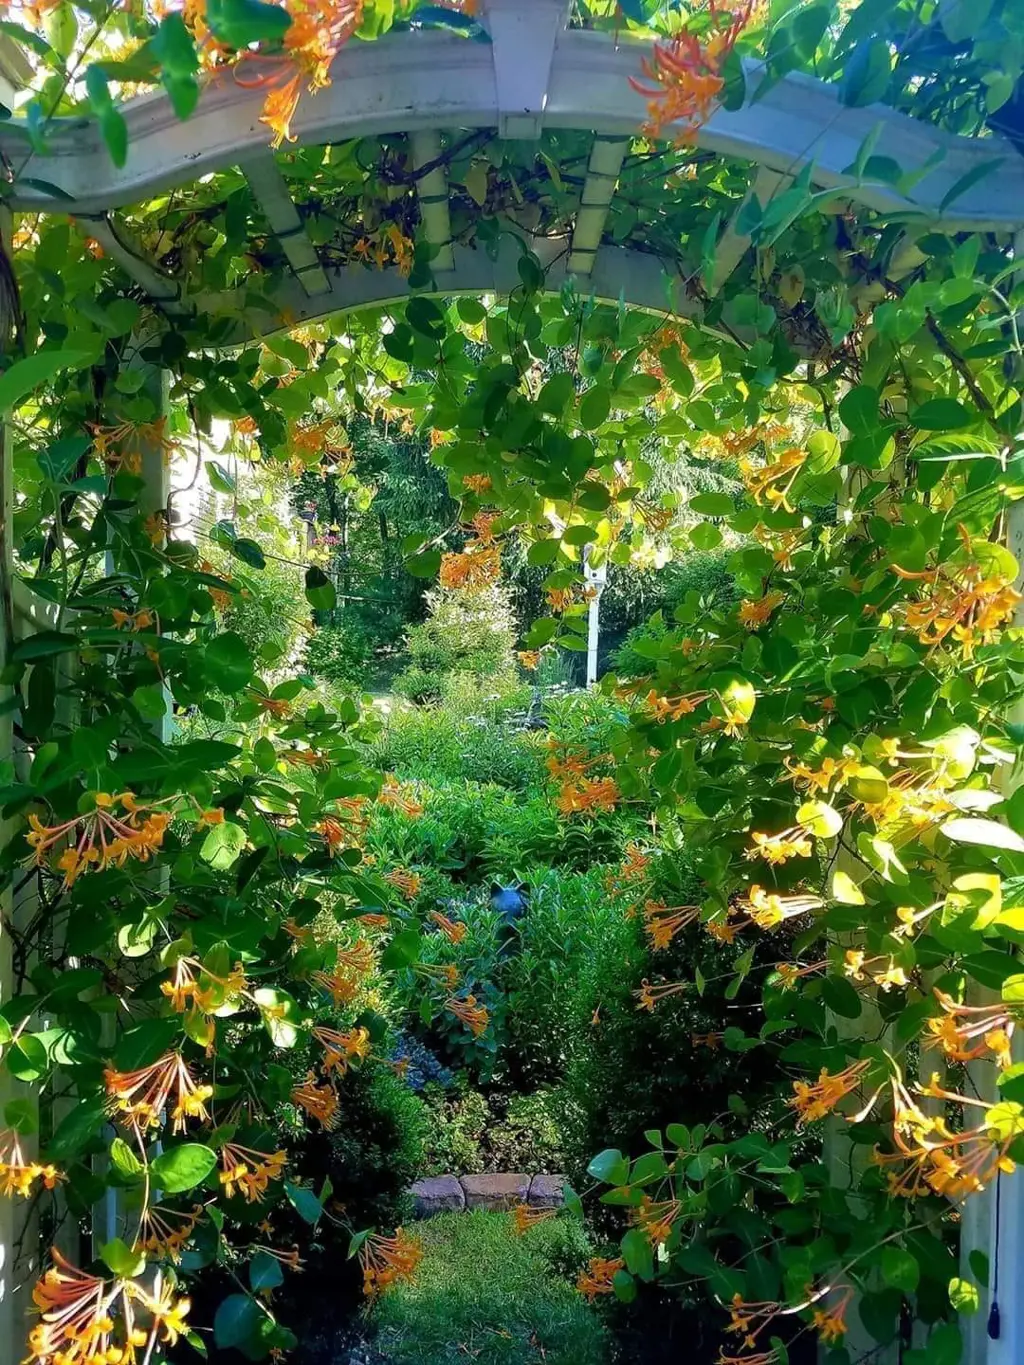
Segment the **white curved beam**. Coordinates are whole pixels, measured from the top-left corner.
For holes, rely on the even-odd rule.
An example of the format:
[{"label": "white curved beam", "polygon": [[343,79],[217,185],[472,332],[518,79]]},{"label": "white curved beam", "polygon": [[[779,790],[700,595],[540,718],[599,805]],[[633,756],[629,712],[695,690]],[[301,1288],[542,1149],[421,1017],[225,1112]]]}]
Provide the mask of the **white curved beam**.
[{"label": "white curved beam", "polygon": [[[699,145],[717,153],[739,157],[791,176],[810,164],[814,181],[824,187],[842,187],[848,198],[885,213],[917,213],[944,230],[1010,230],[1024,222],[1024,160],[1001,138],[972,139],[953,136],[879,105],[852,109],[839,104],[835,87],[792,72],[755,101],[732,113],[719,108],[699,133]],[[267,146],[267,128],[259,122],[263,92],[241,89],[229,75],[210,81],[191,120],[180,122],[162,91],[126,105],[130,148],[124,168],[113,167],[94,122],[82,119],[56,120],[49,156],[35,155],[14,119],[0,126],[0,150],[20,172],[8,201],[13,208],[88,214],[145,200],[160,191],[238,162]],[[434,32],[405,32],[372,43],[347,45],[333,64],[331,86],[315,96],[304,95],[292,128],[301,143],[318,145],[361,136],[420,129],[496,127],[509,112],[500,105],[493,46]],[[559,33],[551,63],[543,114],[544,127],[585,129],[606,136],[631,136],[645,120],[645,101],[627,84],[651,50],[651,43],[616,41],[608,34],[570,29]],[[905,196],[883,182],[856,185],[845,172],[880,121],[885,128],[877,144],[907,172],[919,171],[940,151],[943,159]],[[1002,165],[943,209],[944,197],[968,171],[1002,157]],[[27,176],[56,186],[55,198],[23,181]],[[747,63],[748,86],[757,86],[759,66]]]},{"label": "white curved beam", "polygon": [[[266,294],[250,299],[243,292],[202,299],[202,309],[235,314],[239,319],[237,331],[221,344],[229,348],[328,316],[405,302],[412,294],[407,281],[396,269],[373,270],[358,263],[326,270],[332,293],[313,298],[307,296],[293,279],[285,281],[269,300]],[[612,246],[599,249],[590,277],[576,283],[585,296],[617,306],[620,301],[659,314],[698,319],[700,309],[686,293],[681,276],[670,274],[664,262],[654,255]],[[509,237],[504,240],[495,261],[483,251],[463,246],[453,247],[453,269],[434,272],[436,295],[445,297],[488,294],[505,297],[523,288],[518,266],[521,254],[520,245]],[[546,271],[545,292],[557,293],[572,274],[568,267],[570,243],[567,238],[530,239],[529,244]]]}]

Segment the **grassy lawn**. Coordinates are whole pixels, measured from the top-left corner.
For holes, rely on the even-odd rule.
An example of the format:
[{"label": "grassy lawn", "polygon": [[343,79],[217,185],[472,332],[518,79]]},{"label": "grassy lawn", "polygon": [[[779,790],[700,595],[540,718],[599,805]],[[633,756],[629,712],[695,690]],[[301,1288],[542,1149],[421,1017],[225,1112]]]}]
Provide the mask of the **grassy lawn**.
[{"label": "grassy lawn", "polygon": [[585,1365],[604,1365],[609,1356],[607,1336],[597,1314],[585,1303],[569,1282],[587,1253],[576,1221],[563,1217],[534,1226],[521,1237],[513,1233],[508,1215],[475,1212],[439,1216],[419,1226],[425,1253],[413,1284],[400,1286],[386,1295],[378,1310],[379,1337],[374,1345],[395,1365]]}]

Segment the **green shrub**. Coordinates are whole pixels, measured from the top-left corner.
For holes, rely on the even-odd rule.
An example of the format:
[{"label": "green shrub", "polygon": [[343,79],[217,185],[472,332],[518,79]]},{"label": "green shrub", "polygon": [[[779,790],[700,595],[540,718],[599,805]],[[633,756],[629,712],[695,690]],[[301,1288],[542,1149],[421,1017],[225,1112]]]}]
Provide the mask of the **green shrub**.
[{"label": "green shrub", "polygon": [[409,1213],[406,1190],[421,1172],[428,1125],[426,1106],[391,1070],[375,1065],[366,1065],[347,1074],[341,1090],[337,1126],[332,1132],[308,1135],[299,1170],[319,1188],[325,1177],[330,1179],[336,1200],[345,1206],[346,1216],[356,1228],[372,1225],[393,1226]]},{"label": "green shrub", "polygon": [[568,1214],[540,1223],[522,1236],[515,1235],[509,1214],[478,1212],[437,1216],[418,1229],[425,1255],[413,1283],[400,1285],[383,1297],[377,1312],[380,1329],[377,1344],[393,1365],[450,1365],[469,1358],[479,1365],[601,1365],[608,1359],[608,1340],[599,1316],[553,1268],[572,1260],[570,1237],[560,1226]]},{"label": "green shrub", "polygon": [[476,592],[440,588],[427,594],[428,614],[426,620],[409,628],[406,640],[406,648],[411,666],[427,673],[469,672],[485,679],[489,673],[513,671],[516,625],[507,590],[501,584]]},{"label": "green shrub", "polygon": [[363,678],[374,652],[374,640],[370,633],[357,620],[350,623],[330,624],[319,627],[305,643],[304,667],[311,674],[331,682],[347,681]]},{"label": "green shrub", "polygon": [[305,603],[302,573],[297,566],[269,559],[262,570],[241,569],[238,560],[219,555],[214,558],[219,570],[231,577],[239,593],[232,595],[230,607],[221,614],[222,629],[239,634],[251,652],[268,668],[285,665],[297,649],[305,631],[309,613]]},{"label": "green shrub", "polygon": [[562,1097],[547,1090],[525,1095],[498,1089],[482,1092],[471,1088],[464,1074],[457,1077],[455,1085],[447,1089],[435,1084],[426,1085],[422,1093],[430,1119],[425,1146],[424,1173],[430,1175],[454,1173],[461,1175],[488,1171],[561,1172],[565,1159],[561,1120]]}]

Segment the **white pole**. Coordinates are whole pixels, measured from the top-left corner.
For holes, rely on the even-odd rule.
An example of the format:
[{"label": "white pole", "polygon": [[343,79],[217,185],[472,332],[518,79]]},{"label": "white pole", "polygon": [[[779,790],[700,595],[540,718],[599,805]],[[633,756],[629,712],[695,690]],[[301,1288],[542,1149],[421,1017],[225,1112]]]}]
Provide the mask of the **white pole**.
[{"label": "white pole", "polygon": [[588,640],[586,674],[586,684],[588,688],[596,684],[598,671],[599,615],[600,599],[607,581],[607,565],[605,561],[596,566],[592,566],[590,560],[591,546],[585,548],[584,570],[589,596],[588,623]]}]

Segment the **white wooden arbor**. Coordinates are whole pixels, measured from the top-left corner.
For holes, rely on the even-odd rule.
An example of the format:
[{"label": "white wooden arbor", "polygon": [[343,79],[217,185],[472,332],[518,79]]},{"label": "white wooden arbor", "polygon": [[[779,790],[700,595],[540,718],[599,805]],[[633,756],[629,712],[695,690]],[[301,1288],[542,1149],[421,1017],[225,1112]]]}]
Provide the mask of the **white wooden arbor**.
[{"label": "white wooden arbor", "polygon": [[[438,295],[508,293],[518,285],[518,247],[510,240],[493,260],[483,251],[453,243],[442,138],[459,130],[495,130],[502,139],[536,140],[546,129],[583,131],[594,138],[575,218],[568,235],[531,240],[552,292],[572,277],[583,295],[687,317],[695,311],[678,261],[610,244],[603,236],[624,158],[646,115],[644,99],[630,87],[652,45],[569,26],[569,0],[484,0],[482,19],[490,43],[435,32],[405,31],[370,44],[350,43],[335,60],[330,88],[302,99],[292,127],[300,146],[317,146],[382,134],[408,136],[411,165],[426,172],[416,181],[422,233],[435,249],[432,274]],[[57,119],[46,157],[33,152],[16,119],[0,124],[0,153],[18,172],[10,209],[76,216],[157,310],[172,319],[233,312],[239,319],[227,343],[235,345],[318,318],[402,300],[411,292],[397,269],[330,263],[304,230],[304,206],[291,198],[286,157],[273,154],[259,117],[264,95],[225,76],[210,81],[191,120],[180,122],[162,92],[125,105],[130,147],[124,168],[114,168],[94,121]],[[756,167],[751,189],[764,202],[809,166],[811,182],[871,211],[935,232],[987,231],[1011,236],[1024,225],[1024,159],[1000,140],[957,138],[882,106],[845,108],[833,87],[794,72],[759,95],[762,69],[747,63],[747,103],[734,113],[719,109],[699,131],[698,147]],[[190,293],[187,279],[162,271],[126,234],[116,212],[233,166],[241,170],[292,272],[267,302],[252,305],[241,291],[213,296]],[[967,1365],[1024,1365],[1024,1302],[1014,1291],[1011,1256],[1024,1255],[1024,1191],[1004,1181],[999,1202],[1002,1328],[998,1342],[985,1336],[986,1305],[970,1332]],[[0,1202],[0,1365],[21,1356],[13,1246],[18,1233],[9,1206]],[[883,181],[859,181],[850,171],[865,140],[881,126],[876,145],[906,173],[925,172],[907,195]],[[750,245],[731,217],[720,232],[712,290],[721,288]],[[12,496],[9,452],[5,442],[0,480],[3,604],[11,604],[11,546],[6,531]],[[974,1244],[989,1244],[996,1202],[987,1197],[971,1206]],[[166,502],[162,460],[151,459],[150,506]],[[26,75],[0,51],[1,98]],[[9,946],[0,936],[0,1000],[10,988]],[[13,613],[0,612],[0,664],[14,634]],[[0,717],[0,759],[13,752],[9,715]],[[39,616],[22,592],[18,613],[23,631]],[[950,194],[974,170],[980,177],[961,194]],[[999,168],[981,175],[982,168],[999,158]]]}]

